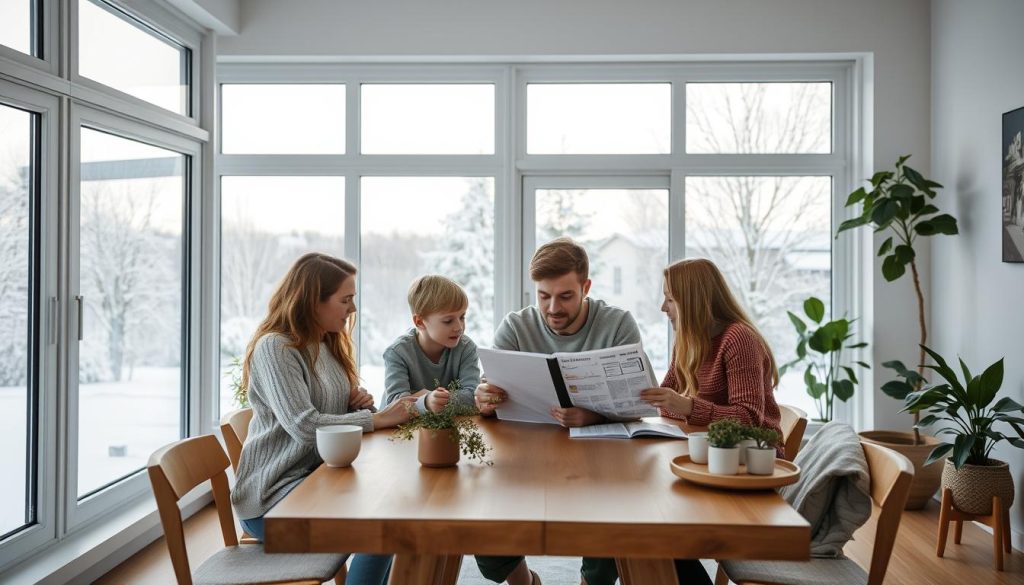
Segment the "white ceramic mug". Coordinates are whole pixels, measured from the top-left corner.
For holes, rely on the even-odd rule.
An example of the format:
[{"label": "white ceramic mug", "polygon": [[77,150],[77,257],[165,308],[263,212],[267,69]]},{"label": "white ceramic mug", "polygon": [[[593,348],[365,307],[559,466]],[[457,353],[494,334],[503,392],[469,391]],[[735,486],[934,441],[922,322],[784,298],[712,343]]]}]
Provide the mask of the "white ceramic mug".
[{"label": "white ceramic mug", "polygon": [[317,449],[320,456],[329,467],[347,467],[355,460],[360,451],[363,431],[361,427],[353,425],[332,425],[318,428],[316,432]]},{"label": "white ceramic mug", "polygon": [[708,445],[706,432],[695,432],[693,433],[688,433],[688,445],[691,462],[701,464],[707,464],[708,460]]}]

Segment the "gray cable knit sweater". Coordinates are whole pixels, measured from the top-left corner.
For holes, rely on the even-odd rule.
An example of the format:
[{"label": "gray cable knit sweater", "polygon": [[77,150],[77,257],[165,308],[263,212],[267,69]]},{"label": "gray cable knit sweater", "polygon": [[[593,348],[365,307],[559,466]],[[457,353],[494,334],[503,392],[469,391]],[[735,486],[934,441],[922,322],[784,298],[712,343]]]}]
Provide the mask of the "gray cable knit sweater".
[{"label": "gray cable knit sweater", "polygon": [[336,424],[360,425],[366,433],[373,430],[372,413],[368,409],[348,413],[350,384],[341,365],[329,352],[326,345],[321,343],[314,371],[310,369],[308,361],[299,350],[288,346],[289,338],[279,334],[267,334],[257,341],[252,359],[248,395],[253,414],[248,436],[240,457],[236,482],[231,498],[239,519],[250,519],[263,516],[303,479],[323,462],[316,450],[316,428]]}]

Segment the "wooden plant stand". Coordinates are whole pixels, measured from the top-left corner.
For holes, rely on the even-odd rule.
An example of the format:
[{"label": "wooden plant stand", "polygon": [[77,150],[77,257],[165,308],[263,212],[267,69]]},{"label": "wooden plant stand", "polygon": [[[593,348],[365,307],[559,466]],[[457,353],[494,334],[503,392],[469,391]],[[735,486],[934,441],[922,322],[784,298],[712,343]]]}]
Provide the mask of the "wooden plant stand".
[{"label": "wooden plant stand", "polygon": [[1002,505],[1001,498],[997,496],[993,497],[992,513],[988,515],[978,515],[965,513],[956,509],[953,504],[952,491],[948,488],[944,488],[942,497],[938,529],[937,557],[943,557],[950,522],[956,522],[954,534],[954,543],[959,545],[961,541],[963,521],[978,521],[992,528],[994,549],[995,567],[998,571],[1003,571],[1003,550],[1008,554],[1012,552],[1010,536],[1009,510]]}]

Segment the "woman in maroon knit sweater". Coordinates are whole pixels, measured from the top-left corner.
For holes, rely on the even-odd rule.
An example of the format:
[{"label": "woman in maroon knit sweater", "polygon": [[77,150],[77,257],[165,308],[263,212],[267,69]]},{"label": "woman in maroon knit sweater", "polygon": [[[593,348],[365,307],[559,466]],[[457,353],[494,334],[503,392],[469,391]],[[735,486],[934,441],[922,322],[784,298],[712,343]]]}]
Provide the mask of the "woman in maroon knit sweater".
[{"label": "woman in maroon knit sweater", "polygon": [[672,364],[660,387],[643,391],[640,397],[660,409],[663,416],[685,420],[693,426],[704,426],[722,418],[734,418],[745,424],[774,429],[781,434],[780,413],[773,392],[778,383],[778,370],[769,346],[735,299],[719,269],[707,259],[686,259],[673,264],[664,270],[664,301],[662,308],[673,324],[675,335]]}]

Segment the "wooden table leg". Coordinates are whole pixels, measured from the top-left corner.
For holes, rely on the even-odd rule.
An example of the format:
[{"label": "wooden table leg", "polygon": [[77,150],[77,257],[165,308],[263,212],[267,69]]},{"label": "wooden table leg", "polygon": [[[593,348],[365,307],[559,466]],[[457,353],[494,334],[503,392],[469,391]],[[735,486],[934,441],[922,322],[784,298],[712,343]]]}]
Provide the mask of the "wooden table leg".
[{"label": "wooden table leg", "polygon": [[453,555],[445,557],[444,568],[440,580],[438,581],[438,585],[456,585],[460,574],[463,557],[462,555]]},{"label": "wooden table leg", "polygon": [[448,557],[441,555],[409,554],[396,554],[388,582],[393,585],[434,585],[442,582]]},{"label": "wooden table leg", "polygon": [[615,559],[622,585],[677,585],[678,581],[673,560],[669,559]]}]

